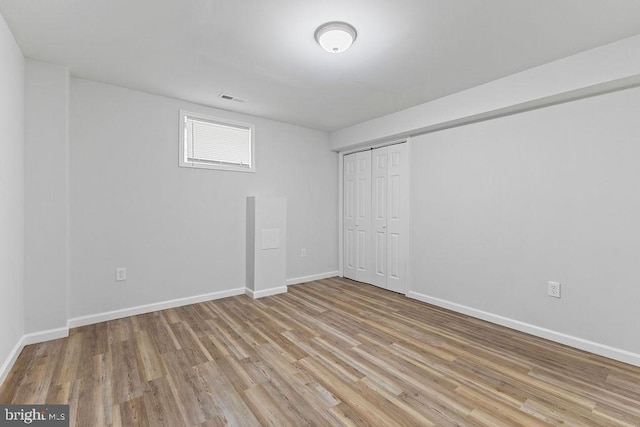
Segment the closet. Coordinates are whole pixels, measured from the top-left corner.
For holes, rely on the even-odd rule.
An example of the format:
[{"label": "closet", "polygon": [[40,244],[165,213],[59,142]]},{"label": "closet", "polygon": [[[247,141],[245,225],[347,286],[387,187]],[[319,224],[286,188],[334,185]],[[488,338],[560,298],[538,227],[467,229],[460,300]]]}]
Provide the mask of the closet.
[{"label": "closet", "polygon": [[406,142],[350,154],[344,156],[343,182],[344,186],[343,219],[344,230],[343,234],[344,250],[343,275],[348,278],[371,284],[400,293],[406,293],[406,268],[408,229],[408,164]]}]

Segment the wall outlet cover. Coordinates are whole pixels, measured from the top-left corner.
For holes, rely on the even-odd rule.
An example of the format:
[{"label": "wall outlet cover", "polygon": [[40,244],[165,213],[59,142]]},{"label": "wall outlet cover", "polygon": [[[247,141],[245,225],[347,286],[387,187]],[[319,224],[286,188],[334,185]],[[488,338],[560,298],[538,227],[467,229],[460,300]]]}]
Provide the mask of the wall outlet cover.
[{"label": "wall outlet cover", "polygon": [[548,296],[556,298],[561,298],[561,284],[558,282],[549,281],[548,284]]},{"label": "wall outlet cover", "polygon": [[127,275],[126,268],[116,268],[116,281],[124,281],[127,279]]}]

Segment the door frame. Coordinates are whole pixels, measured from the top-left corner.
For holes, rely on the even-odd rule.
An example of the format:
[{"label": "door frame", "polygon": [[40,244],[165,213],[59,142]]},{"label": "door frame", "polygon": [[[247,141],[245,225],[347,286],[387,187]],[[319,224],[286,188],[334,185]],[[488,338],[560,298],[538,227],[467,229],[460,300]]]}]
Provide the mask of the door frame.
[{"label": "door frame", "polygon": [[408,205],[407,220],[407,234],[409,238],[405,240],[405,250],[406,258],[405,263],[406,285],[405,296],[411,292],[411,262],[410,251],[411,229],[411,160],[411,151],[412,137],[374,144],[360,146],[356,148],[340,151],[338,153],[339,166],[338,170],[339,174],[339,199],[338,208],[339,230],[338,254],[339,258],[339,266],[338,275],[344,278],[344,193],[344,156],[358,152],[368,151],[377,148],[405,143],[407,148],[407,156],[409,160],[407,163],[407,175],[409,179],[407,181]]}]

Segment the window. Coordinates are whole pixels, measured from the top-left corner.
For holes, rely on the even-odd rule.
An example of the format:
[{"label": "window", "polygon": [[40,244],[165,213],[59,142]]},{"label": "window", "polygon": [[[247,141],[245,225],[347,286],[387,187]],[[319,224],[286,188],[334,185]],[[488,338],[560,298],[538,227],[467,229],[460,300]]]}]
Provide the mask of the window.
[{"label": "window", "polygon": [[180,116],[181,129],[180,142],[180,166],[234,171],[255,172],[254,128],[252,124],[241,123],[215,117],[181,111]]}]

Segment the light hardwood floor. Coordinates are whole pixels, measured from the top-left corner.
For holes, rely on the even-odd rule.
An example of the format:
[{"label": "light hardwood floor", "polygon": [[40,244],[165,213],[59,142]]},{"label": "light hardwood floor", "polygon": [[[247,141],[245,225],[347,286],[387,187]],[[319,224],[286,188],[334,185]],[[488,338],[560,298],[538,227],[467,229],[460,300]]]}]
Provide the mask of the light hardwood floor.
[{"label": "light hardwood floor", "polygon": [[256,300],[239,296],[72,329],[70,337],[25,347],[0,391],[0,403],[69,403],[72,425],[85,426],[112,425],[164,425],[168,426],[257,425],[421,425],[625,425],[640,426],[640,369],[422,303],[370,286],[338,278],[289,287],[289,293]]}]

